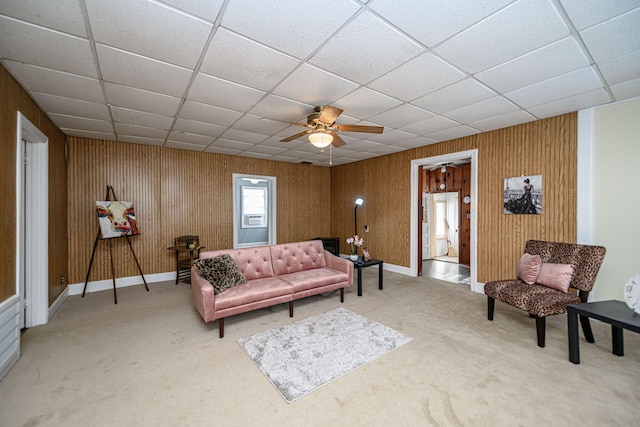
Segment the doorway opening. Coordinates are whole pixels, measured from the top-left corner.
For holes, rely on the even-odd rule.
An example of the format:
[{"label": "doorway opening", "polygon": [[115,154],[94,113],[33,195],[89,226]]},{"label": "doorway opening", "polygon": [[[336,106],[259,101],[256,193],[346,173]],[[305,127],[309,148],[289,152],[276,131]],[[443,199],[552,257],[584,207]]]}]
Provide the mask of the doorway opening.
[{"label": "doorway opening", "polygon": [[[423,273],[427,272],[422,253],[425,248],[424,231],[425,226],[420,215],[424,215],[425,208],[423,204],[422,177],[423,168],[441,168],[443,165],[463,161],[470,164],[468,194],[458,193],[458,206],[464,205],[464,210],[460,209],[458,213],[459,219],[463,214],[468,223],[468,230],[463,230],[469,234],[468,242],[468,272],[469,277],[468,282],[472,291],[481,293],[482,289],[477,282],[477,177],[478,173],[477,160],[478,156],[477,149],[464,151],[414,160],[411,163],[411,194],[415,195],[411,201],[410,244],[410,274],[417,277],[421,268]],[[440,194],[446,192],[439,182],[438,186]],[[462,248],[454,246],[454,250],[459,254]],[[467,265],[457,264],[449,263],[449,265],[463,267]],[[431,258],[431,263],[437,262]],[[449,224],[452,237],[451,223]],[[427,245],[432,245],[431,240]],[[430,217],[429,221],[434,222]],[[425,209],[430,213],[430,209]],[[443,241],[447,241],[446,236]]]},{"label": "doorway opening", "polygon": [[22,329],[48,323],[48,163],[48,138],[23,115],[19,111],[17,122],[16,179],[16,290],[22,304],[20,325]]}]

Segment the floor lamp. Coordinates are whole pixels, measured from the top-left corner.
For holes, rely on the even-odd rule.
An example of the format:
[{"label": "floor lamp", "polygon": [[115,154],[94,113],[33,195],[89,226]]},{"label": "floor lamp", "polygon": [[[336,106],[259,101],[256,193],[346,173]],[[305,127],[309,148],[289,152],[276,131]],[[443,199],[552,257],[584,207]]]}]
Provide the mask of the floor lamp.
[{"label": "floor lamp", "polygon": [[362,197],[358,196],[355,200],[354,205],[355,203],[354,214],[354,221],[355,231],[355,235],[358,235],[357,228],[357,211],[358,207],[362,205],[364,203],[364,199]]}]

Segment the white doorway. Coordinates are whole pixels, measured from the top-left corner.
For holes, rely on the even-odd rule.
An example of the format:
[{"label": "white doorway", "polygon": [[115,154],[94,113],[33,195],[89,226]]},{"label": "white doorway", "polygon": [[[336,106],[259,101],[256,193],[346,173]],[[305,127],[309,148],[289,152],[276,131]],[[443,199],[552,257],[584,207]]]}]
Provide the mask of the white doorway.
[{"label": "white doorway", "polygon": [[16,179],[16,293],[20,297],[21,309],[20,328],[30,327],[48,323],[48,317],[48,160],[48,138],[23,115],[18,111],[17,126]]},{"label": "white doorway", "polygon": [[233,174],[233,206],[234,248],[239,248],[257,246],[266,246],[276,244],[276,177]]},{"label": "white doorway", "polygon": [[[470,290],[481,293],[483,292],[482,286],[477,283],[477,205],[478,149],[473,149],[464,151],[431,157],[412,160],[410,173],[411,175],[411,195],[417,195],[421,194],[418,190],[419,176],[423,166],[453,162],[460,160],[470,160],[471,168],[471,177],[470,188],[471,188],[470,219]],[[410,276],[418,277],[418,263],[423,261],[418,259],[418,248],[419,234],[423,231],[418,228],[421,222],[418,216],[420,214],[419,209],[420,197],[411,197],[410,220]]]}]

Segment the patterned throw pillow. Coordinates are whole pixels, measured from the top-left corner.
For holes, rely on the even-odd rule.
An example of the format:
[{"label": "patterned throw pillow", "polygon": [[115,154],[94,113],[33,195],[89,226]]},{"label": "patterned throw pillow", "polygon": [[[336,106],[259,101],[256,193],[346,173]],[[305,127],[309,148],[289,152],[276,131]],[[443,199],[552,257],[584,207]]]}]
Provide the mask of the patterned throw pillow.
[{"label": "patterned throw pillow", "polygon": [[201,276],[212,284],[216,295],[231,287],[246,283],[247,281],[235,263],[232,257],[226,253],[213,258],[197,259],[194,262]]}]

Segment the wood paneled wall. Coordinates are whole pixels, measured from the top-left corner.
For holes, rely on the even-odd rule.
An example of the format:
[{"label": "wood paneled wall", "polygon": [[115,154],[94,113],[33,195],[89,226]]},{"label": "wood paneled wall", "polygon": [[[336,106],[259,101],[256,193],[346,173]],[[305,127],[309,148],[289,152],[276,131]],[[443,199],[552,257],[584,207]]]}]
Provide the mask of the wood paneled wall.
[{"label": "wood paneled wall", "polygon": [[[365,197],[365,205],[358,209],[358,224],[369,224],[370,232],[364,234],[365,244],[369,245],[372,256],[400,266],[409,266],[410,204],[410,169],[412,160],[478,148],[478,201],[478,216],[477,245],[479,282],[512,277],[526,239],[545,239],[566,242],[576,242],[577,134],[577,112],[507,128],[422,147],[403,152],[332,168],[332,234],[343,241],[353,233],[353,200],[357,194]],[[543,175],[544,209],[542,215],[504,215],[503,210],[503,178],[522,175]]]},{"label": "wood paneled wall", "polygon": [[[130,238],[144,274],[168,272],[175,269],[173,253],[167,250],[177,236],[188,234],[199,234],[201,244],[209,250],[233,247],[233,234],[232,173],[276,176],[277,206],[277,239],[279,243],[307,240],[312,237],[328,235],[331,229],[331,186],[330,169],[322,167],[124,143],[70,137],[69,188],[69,231],[70,277],[71,283],[83,283],[98,229],[95,201],[104,198],[107,185],[112,185],[119,200],[133,201],[141,235]],[[139,275],[125,239],[114,239],[114,249],[116,277],[122,277]],[[100,241],[89,281],[111,279],[108,242]]]},{"label": "wood paneled wall", "polygon": [[16,179],[17,113],[21,112],[28,120],[48,137],[49,175],[49,253],[48,274],[49,300],[50,304],[59,296],[65,287],[60,282],[60,276],[67,277],[67,231],[66,227],[67,201],[64,136],[49,120],[30,97],[5,69],[0,64],[0,204],[2,211],[2,221],[0,221],[0,233],[3,239],[0,251],[0,303],[16,293],[15,251],[16,247]]}]

